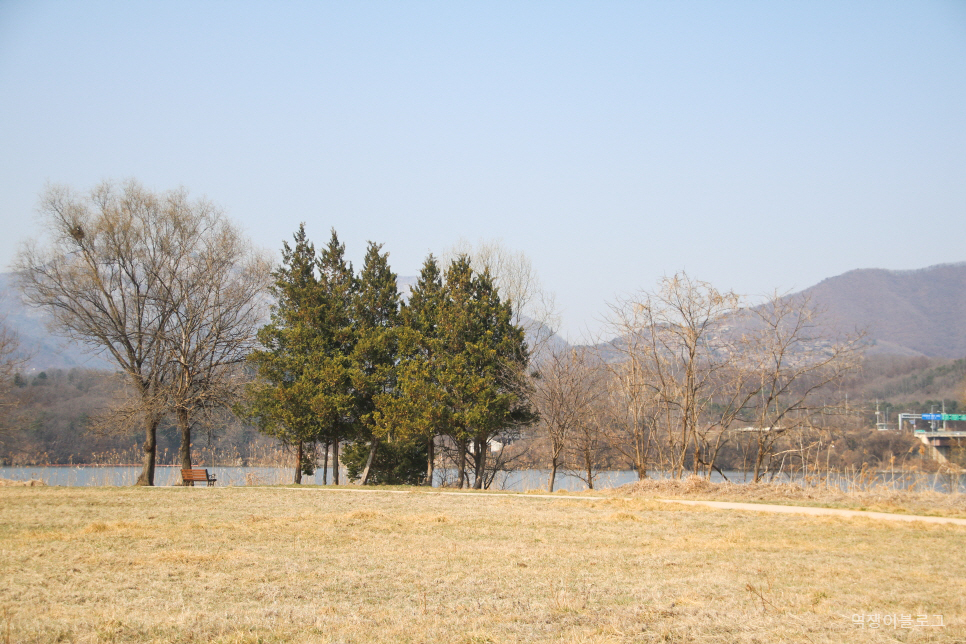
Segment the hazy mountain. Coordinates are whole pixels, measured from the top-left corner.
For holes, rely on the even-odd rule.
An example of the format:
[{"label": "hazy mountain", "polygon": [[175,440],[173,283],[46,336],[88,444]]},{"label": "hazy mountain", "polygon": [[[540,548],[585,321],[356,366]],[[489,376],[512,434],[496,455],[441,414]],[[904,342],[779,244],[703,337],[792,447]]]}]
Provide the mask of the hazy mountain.
[{"label": "hazy mountain", "polygon": [[[18,334],[23,352],[29,356],[28,371],[39,371],[56,368],[67,369],[78,367],[97,369],[114,369],[113,363],[95,353],[91,353],[81,344],[68,341],[51,333],[47,327],[48,316],[42,311],[24,304],[16,287],[14,273],[0,273],[0,317],[4,317],[6,324]],[[541,325],[527,320],[528,344],[532,347],[538,341],[547,342],[558,348],[567,346],[566,342]],[[418,276],[398,276],[398,284],[403,300],[408,300],[411,289],[418,281]]]},{"label": "hazy mountain", "polygon": [[873,344],[869,352],[912,356],[917,355],[957,359],[966,356],[966,262],[953,264],[944,264],[916,270],[896,271],[877,269],[860,269],[827,279],[803,291],[817,304],[826,309],[829,321],[842,329],[866,329]]},{"label": "hazy mountain", "polygon": [[[922,356],[957,359],[966,356],[966,262],[906,271],[875,269],[858,269],[827,279],[801,292],[812,298],[814,303],[826,310],[829,321],[842,330],[865,329],[872,344],[869,353],[905,356]],[[30,367],[35,370],[81,366],[92,368],[113,368],[108,361],[85,350],[82,345],[65,341],[47,331],[45,314],[22,303],[11,273],[0,273],[0,314],[5,315],[7,324],[19,334],[24,351],[30,354]],[[406,299],[417,277],[399,276],[400,291]],[[551,342],[556,345],[567,346],[563,339],[553,336]],[[547,333],[542,328],[537,333]]]},{"label": "hazy mountain", "polygon": [[49,332],[47,325],[48,317],[44,312],[24,304],[16,287],[14,273],[0,273],[0,315],[4,321],[19,337],[22,352],[29,357],[27,371],[40,371],[53,368],[68,369],[75,367],[82,367],[96,369],[113,369],[112,364],[103,358],[91,353],[82,344],[70,342]]},{"label": "hazy mountain", "polygon": [[[863,330],[867,333],[869,355],[958,359],[966,356],[966,262],[953,264],[944,264],[916,270],[898,271],[879,269],[858,269],[827,279],[801,292],[811,298],[813,305],[825,312],[825,320],[836,330],[848,333]],[[615,338],[598,346],[607,360],[622,360],[619,348],[624,339]]]}]

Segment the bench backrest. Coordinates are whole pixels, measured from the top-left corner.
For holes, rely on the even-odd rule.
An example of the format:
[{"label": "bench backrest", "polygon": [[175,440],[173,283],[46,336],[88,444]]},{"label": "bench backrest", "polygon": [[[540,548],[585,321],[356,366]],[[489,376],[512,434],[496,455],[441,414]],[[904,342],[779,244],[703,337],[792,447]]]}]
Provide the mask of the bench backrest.
[{"label": "bench backrest", "polygon": [[208,474],[206,469],[182,469],[181,472],[182,480],[187,481],[208,481]]}]

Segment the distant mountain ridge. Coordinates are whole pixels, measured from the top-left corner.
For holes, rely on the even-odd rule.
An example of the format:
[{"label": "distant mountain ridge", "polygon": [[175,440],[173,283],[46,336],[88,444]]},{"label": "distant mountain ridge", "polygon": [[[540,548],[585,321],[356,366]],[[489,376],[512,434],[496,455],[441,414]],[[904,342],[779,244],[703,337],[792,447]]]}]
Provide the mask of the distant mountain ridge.
[{"label": "distant mountain ridge", "polygon": [[[828,321],[842,331],[866,329],[871,344],[870,353],[957,359],[966,357],[966,261],[912,270],[858,269],[825,280],[800,292],[826,311]],[[23,350],[31,356],[29,368],[33,370],[80,367],[100,369],[113,369],[109,361],[88,351],[81,345],[67,341],[46,330],[46,314],[23,304],[16,288],[13,273],[0,273],[0,314],[5,315],[7,324],[20,336]],[[399,276],[401,294],[406,298],[417,277]],[[551,340],[556,344],[566,345],[555,335]]]},{"label": "distant mountain ridge", "polygon": [[[48,316],[44,311],[25,305],[16,286],[16,277],[14,273],[0,273],[0,318],[18,335],[21,345],[21,352],[29,357],[26,369],[29,373],[52,369],[69,369],[77,367],[106,370],[114,370],[116,365],[101,353],[91,351],[81,343],[73,342],[53,334],[47,328]],[[527,341],[531,347],[537,342],[549,342],[558,348],[568,346],[564,340],[539,323],[528,319],[524,322],[527,329]],[[404,301],[408,301],[412,288],[418,281],[418,276],[398,276],[397,281],[400,294]]]},{"label": "distant mountain ridge", "polygon": [[966,356],[966,261],[912,270],[858,269],[825,280],[800,292],[826,311],[829,322],[841,330],[864,329],[873,345],[870,349],[873,353],[958,359]]}]

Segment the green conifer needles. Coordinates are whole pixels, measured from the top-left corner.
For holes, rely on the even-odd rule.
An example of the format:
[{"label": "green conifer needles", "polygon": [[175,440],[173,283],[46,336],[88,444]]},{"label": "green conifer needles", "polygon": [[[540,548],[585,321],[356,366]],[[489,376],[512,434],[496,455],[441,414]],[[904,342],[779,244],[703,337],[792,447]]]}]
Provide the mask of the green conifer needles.
[{"label": "green conifer needles", "polygon": [[284,243],[282,265],[274,272],[276,301],[271,320],[258,334],[262,347],[249,358],[258,378],[249,391],[248,413],[263,431],[299,449],[296,483],[301,481],[304,445],[329,444],[351,443],[343,456],[351,479],[384,483],[432,482],[437,441],[454,450],[460,485],[485,486],[487,458],[490,442],[504,431],[534,422],[524,375],[529,359],[523,330],[513,324],[510,304],[502,301],[488,273],[474,273],[466,256],[455,259],[442,276],[435,259],[429,255],[407,305],[401,305],[396,279],[379,244],[370,243],[361,274],[355,276],[334,231],[327,247],[317,256],[301,225],[296,235],[294,248]]}]

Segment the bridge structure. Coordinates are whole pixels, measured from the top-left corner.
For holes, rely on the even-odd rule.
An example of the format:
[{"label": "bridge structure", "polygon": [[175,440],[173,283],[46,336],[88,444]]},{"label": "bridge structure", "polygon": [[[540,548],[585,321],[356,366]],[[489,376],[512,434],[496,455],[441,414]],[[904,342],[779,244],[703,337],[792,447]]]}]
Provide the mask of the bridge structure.
[{"label": "bridge structure", "polygon": [[917,438],[922,442],[930,456],[935,460],[947,464],[951,464],[949,458],[951,450],[966,447],[966,414],[956,414],[936,413],[922,414],[900,413],[898,417],[898,430],[903,432],[904,424],[908,424]]}]

